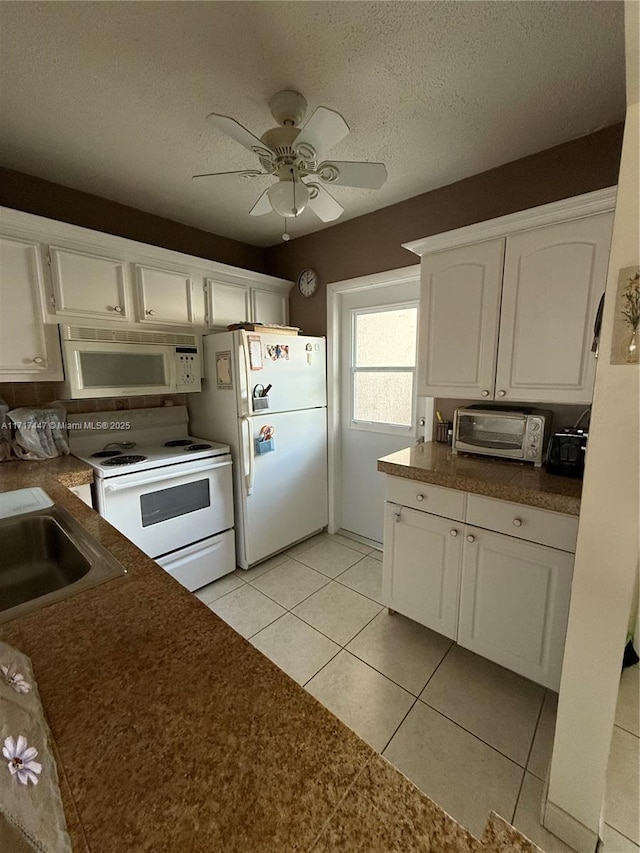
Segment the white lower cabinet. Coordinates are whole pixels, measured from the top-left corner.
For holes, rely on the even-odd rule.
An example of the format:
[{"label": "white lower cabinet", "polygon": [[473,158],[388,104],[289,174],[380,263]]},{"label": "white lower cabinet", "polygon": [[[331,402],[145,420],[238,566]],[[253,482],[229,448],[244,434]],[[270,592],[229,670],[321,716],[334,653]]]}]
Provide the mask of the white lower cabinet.
[{"label": "white lower cabinet", "polygon": [[[385,515],[383,575],[383,601],[390,608],[454,640],[474,652],[551,689],[559,690],[573,573],[575,530],[577,518],[451,490],[388,477]],[[432,498],[430,492],[425,499],[423,492],[436,490],[430,508],[443,507],[453,518],[417,509],[395,502],[404,488],[409,498],[417,488],[423,501]],[[486,513],[494,506],[497,531],[465,523],[482,515],[484,525],[492,524]],[[508,519],[514,535],[498,532]],[[551,546],[566,541],[567,551]]]},{"label": "white lower cabinet", "polygon": [[462,544],[461,525],[437,516],[388,502],[385,509],[383,595],[389,607],[452,639],[456,639],[458,624],[458,606],[460,582],[460,568]]},{"label": "white lower cabinet", "polygon": [[457,641],[461,645],[522,675],[553,690],[559,689],[571,589],[574,555],[557,549],[528,542],[483,529],[467,526],[462,557],[462,577]]}]

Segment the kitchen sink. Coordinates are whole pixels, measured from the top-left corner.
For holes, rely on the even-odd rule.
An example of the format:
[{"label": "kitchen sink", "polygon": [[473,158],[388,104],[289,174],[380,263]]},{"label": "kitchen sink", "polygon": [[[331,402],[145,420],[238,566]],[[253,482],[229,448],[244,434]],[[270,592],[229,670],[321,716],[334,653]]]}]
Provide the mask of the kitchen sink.
[{"label": "kitchen sink", "polygon": [[48,509],[15,516],[0,520],[0,622],[4,622],[75,594],[104,581],[125,574],[125,569],[62,507],[54,506]]}]

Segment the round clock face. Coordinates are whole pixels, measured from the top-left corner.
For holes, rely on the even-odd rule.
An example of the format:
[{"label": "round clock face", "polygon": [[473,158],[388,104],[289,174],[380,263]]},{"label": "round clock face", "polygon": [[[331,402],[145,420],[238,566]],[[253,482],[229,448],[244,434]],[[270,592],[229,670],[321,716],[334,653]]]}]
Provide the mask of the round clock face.
[{"label": "round clock face", "polygon": [[297,281],[297,285],[300,293],[306,297],[311,297],[316,291],[318,286],[319,280],[317,272],[311,269],[304,269],[299,275]]}]

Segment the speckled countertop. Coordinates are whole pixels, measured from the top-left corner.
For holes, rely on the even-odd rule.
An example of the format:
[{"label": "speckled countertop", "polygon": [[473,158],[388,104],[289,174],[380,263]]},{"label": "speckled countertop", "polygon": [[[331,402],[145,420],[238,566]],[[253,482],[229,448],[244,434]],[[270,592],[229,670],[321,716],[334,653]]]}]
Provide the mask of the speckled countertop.
[{"label": "speckled countertop", "polygon": [[378,460],[378,470],[386,474],[455,489],[571,515],[579,516],[582,480],[548,474],[542,468],[535,468],[529,463],[493,459],[461,453],[453,456],[450,445],[444,443],[426,442],[404,449]]},{"label": "speckled countertop", "polygon": [[495,815],[491,815],[482,841],[476,840],[316,700],[64,487],[91,481],[92,470],[70,457],[39,463],[0,464],[0,491],[39,485],[67,509],[127,568],[128,574],[0,626],[0,638],[30,655],[53,738],[65,813],[74,851],[85,853],[192,853],[284,853],[313,850],[317,853],[501,853],[539,850]]}]

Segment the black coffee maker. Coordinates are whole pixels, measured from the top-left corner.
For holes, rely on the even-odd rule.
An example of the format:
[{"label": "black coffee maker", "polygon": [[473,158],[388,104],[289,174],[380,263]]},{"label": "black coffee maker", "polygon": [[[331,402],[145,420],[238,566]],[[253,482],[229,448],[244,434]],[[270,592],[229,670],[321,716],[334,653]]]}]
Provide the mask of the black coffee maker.
[{"label": "black coffee maker", "polygon": [[555,474],[572,477],[583,477],[588,435],[584,430],[567,428],[552,435],[549,443],[546,464],[547,473]]}]

